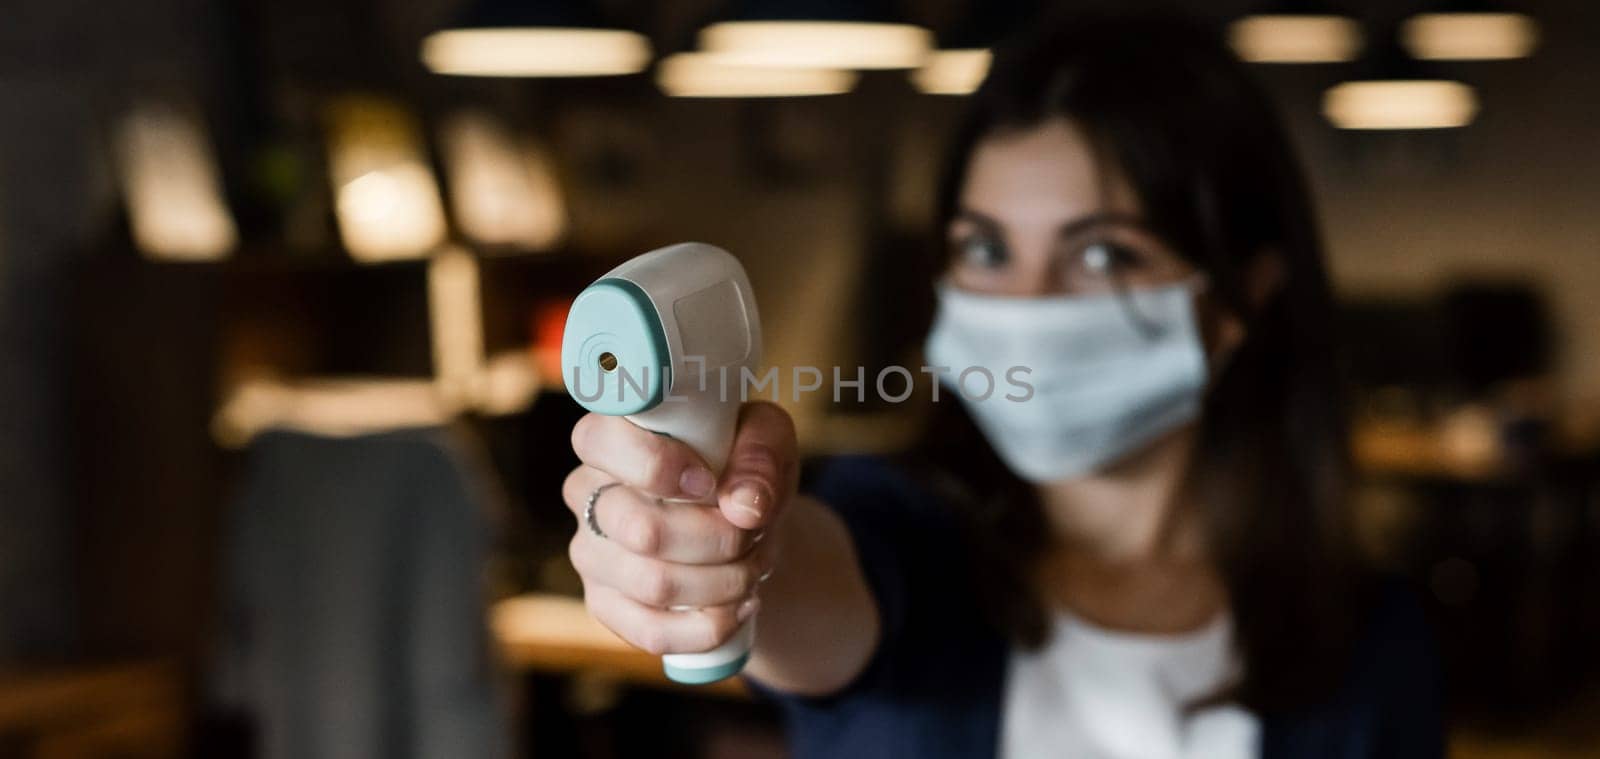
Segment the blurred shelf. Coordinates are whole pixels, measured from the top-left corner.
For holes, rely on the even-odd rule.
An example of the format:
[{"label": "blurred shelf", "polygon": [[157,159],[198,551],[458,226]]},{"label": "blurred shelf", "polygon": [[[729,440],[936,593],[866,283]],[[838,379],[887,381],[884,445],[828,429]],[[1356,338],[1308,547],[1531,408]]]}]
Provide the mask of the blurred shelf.
[{"label": "blurred shelf", "polygon": [[186,727],[182,683],[177,667],[165,662],[145,662],[128,664],[40,669],[0,674],[0,746],[21,752],[5,756],[67,758],[76,757],[181,757]]},{"label": "blurred shelf", "polygon": [[505,599],[495,604],[490,611],[490,627],[505,660],[516,669],[575,674],[595,674],[614,677],[628,683],[661,688],[690,689],[698,693],[740,698],[748,696],[748,690],[741,680],[734,678],[703,686],[687,686],[668,680],[662,672],[660,659],[626,643],[592,617],[580,599],[546,594],[528,594]]},{"label": "blurred shelf", "polygon": [[[422,265],[429,259],[428,255],[377,261],[358,261],[337,248],[315,249],[294,249],[266,242],[246,242],[230,254],[218,259],[196,260],[170,259],[147,255],[129,246],[107,246],[104,251],[108,260],[131,260],[151,265],[181,268],[238,268],[272,270],[333,270],[337,269],[368,270]],[[557,266],[596,262],[606,265],[626,258],[626,254],[566,247],[544,251],[510,252],[497,250],[485,251],[468,244],[446,243],[440,250],[455,247],[477,253],[484,261],[497,261],[530,266]]]},{"label": "blurred shelf", "polygon": [[1433,477],[1466,481],[1488,481],[1504,476],[1511,469],[1493,440],[1483,440],[1480,435],[1447,434],[1431,427],[1405,423],[1367,420],[1354,423],[1352,431],[1352,445],[1355,461],[1361,470],[1373,474]]},{"label": "blurred shelf", "polygon": [[[1429,478],[1482,483],[1509,480],[1526,473],[1526,466],[1520,466],[1516,451],[1507,446],[1506,433],[1491,414],[1482,411],[1458,413],[1433,424],[1358,417],[1352,424],[1351,441],[1354,461],[1364,473]],[[1543,456],[1572,460],[1592,459],[1600,454],[1600,425],[1593,422],[1593,409],[1575,409],[1551,421],[1552,427],[1535,452],[1523,452],[1523,456]]]}]

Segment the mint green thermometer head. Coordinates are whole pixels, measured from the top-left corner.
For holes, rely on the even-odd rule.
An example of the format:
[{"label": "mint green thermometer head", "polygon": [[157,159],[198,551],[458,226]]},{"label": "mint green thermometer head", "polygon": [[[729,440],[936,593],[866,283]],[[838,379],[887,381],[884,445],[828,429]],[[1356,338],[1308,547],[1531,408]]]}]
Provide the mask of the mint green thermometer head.
[{"label": "mint green thermometer head", "polygon": [[[683,401],[687,395],[741,379],[740,369],[753,368],[761,359],[760,323],[749,281],[739,261],[724,250],[704,243],[688,242],[666,246],[635,257],[614,268],[579,294],[567,315],[562,346],[562,374],[569,392],[585,409],[600,414],[626,416],[654,431],[696,441],[709,431],[696,429],[726,410],[711,412],[705,403],[731,401],[727,409],[738,410],[737,388],[731,398],[703,398],[696,402],[664,404],[667,400]],[[717,458],[719,451],[701,452],[710,459]]]},{"label": "mint green thermometer head", "polygon": [[623,278],[605,277],[588,286],[575,300],[566,319],[562,348],[562,366],[568,392],[587,410],[606,415],[629,415],[649,410],[661,402],[671,384],[671,357],[667,337],[655,306],[640,286]]}]

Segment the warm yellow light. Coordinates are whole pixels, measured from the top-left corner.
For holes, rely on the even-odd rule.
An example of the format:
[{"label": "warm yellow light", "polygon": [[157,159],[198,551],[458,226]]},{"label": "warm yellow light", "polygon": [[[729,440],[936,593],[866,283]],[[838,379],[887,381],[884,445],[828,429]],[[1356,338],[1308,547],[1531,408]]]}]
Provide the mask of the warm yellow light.
[{"label": "warm yellow light", "polygon": [[480,412],[490,415],[506,415],[517,413],[530,407],[541,390],[540,375],[533,361],[530,347],[522,347],[501,352],[489,357],[479,373],[474,399],[475,406]]},{"label": "warm yellow light", "polygon": [[481,28],[444,30],[430,35],[423,40],[421,58],[430,71],[442,74],[478,76],[587,76],[631,74],[643,70],[650,60],[651,52],[648,40],[640,34],[625,30],[605,29],[524,27],[520,28]]},{"label": "warm yellow light", "polygon": [[530,594],[505,599],[495,603],[490,610],[490,626],[497,639],[508,644],[529,644],[552,648],[572,649],[578,648],[610,649],[620,653],[627,654],[638,652],[592,617],[580,599],[544,594]]},{"label": "warm yellow light", "polygon": [[1529,16],[1516,13],[1424,13],[1411,17],[1402,26],[1402,39],[1410,54],[1419,59],[1454,60],[1489,60],[1525,57],[1532,53],[1538,42],[1538,26]]},{"label": "warm yellow light", "polygon": [[519,144],[496,119],[484,112],[470,111],[457,114],[446,121],[442,132],[454,215],[463,232],[475,241],[492,245],[511,245],[539,251],[553,247],[566,235],[567,214],[563,195],[547,156],[530,144]]},{"label": "warm yellow light", "polygon": [[853,89],[858,77],[854,72],[836,69],[730,65],[717,56],[704,53],[680,53],[668,57],[660,63],[657,72],[657,85],[667,94],[680,97],[772,97],[825,95],[845,93]]},{"label": "warm yellow light", "polygon": [[257,434],[270,429],[290,429],[333,437],[357,436],[398,429],[434,426],[448,422],[452,413],[441,403],[433,383],[425,379],[367,378],[320,378],[289,382],[265,376],[245,381],[226,394],[225,400],[212,419],[211,429],[214,439],[223,447],[238,448],[248,444]]},{"label": "warm yellow light", "polygon": [[1229,28],[1229,41],[1236,54],[1243,60],[1259,63],[1318,63],[1350,61],[1358,55],[1362,43],[1359,25],[1352,19],[1335,15],[1315,15],[1284,14],[1280,15],[1254,15],[1233,22]]},{"label": "warm yellow light", "polygon": [[370,262],[424,257],[445,238],[446,226],[438,185],[428,164],[414,123],[406,112],[388,102],[363,98],[347,98],[336,102],[330,109],[330,172],[335,191],[336,218],[344,246],[357,261]]},{"label": "warm yellow light", "polygon": [[457,247],[439,252],[428,262],[427,281],[434,372],[441,398],[454,409],[471,406],[475,396],[477,379],[484,362],[480,275],[476,259],[469,253]]},{"label": "warm yellow light", "polygon": [[481,275],[478,260],[467,251],[453,247],[442,251],[430,260],[427,272],[428,299],[435,386],[441,405],[454,414],[471,408],[490,415],[515,414],[531,405],[540,387],[539,376],[526,348],[507,350],[486,359],[483,325]]},{"label": "warm yellow light", "polygon": [[1336,127],[1348,129],[1424,129],[1459,127],[1470,123],[1477,113],[1478,103],[1475,91],[1469,86],[1458,82],[1443,80],[1376,80],[1348,82],[1335,86],[1324,92],[1323,113]]},{"label": "warm yellow light", "polygon": [[340,186],[337,192],[336,208],[342,240],[352,257],[362,261],[373,262],[421,257],[443,239],[445,228],[431,172],[419,162],[406,162],[367,172]]},{"label": "warm yellow light", "polygon": [[978,88],[987,74],[991,63],[992,55],[987,49],[954,49],[934,51],[922,66],[911,74],[912,81],[919,90],[926,93],[958,95],[969,94]]},{"label": "warm yellow light", "polygon": [[324,436],[343,437],[446,424],[469,407],[492,417],[518,413],[530,407],[536,399],[541,384],[525,349],[498,354],[478,368],[470,398],[444,399],[438,378],[352,377],[314,377],[291,381],[267,376],[249,378],[228,390],[210,422],[212,438],[226,448],[242,448],[260,433],[272,429],[291,429]]},{"label": "warm yellow light", "polygon": [[700,31],[699,44],[703,51],[718,55],[725,63],[741,65],[817,68],[866,69],[902,69],[920,66],[932,48],[932,34],[924,28],[906,24],[820,21],[739,21],[716,23]]},{"label": "warm yellow light", "polygon": [[216,164],[209,150],[209,141],[198,121],[166,107],[146,106],[133,110],[121,123],[115,137],[119,176],[135,244],[144,255],[155,259],[188,261],[223,259],[238,243],[237,228],[224,200]]}]

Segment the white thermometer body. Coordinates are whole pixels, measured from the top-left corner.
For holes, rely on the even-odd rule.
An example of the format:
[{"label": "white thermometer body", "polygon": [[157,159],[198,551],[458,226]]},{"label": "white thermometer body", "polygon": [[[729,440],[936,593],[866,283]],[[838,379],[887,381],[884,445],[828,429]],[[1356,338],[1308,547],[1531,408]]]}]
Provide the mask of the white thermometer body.
[{"label": "white thermometer body", "polygon": [[[742,399],[741,384],[745,370],[755,370],[761,359],[761,325],[748,278],[738,260],[716,246],[691,242],[669,246],[639,256],[610,271],[578,295],[568,315],[562,345],[562,363],[568,390],[583,407],[597,413],[624,416],[640,427],[681,440],[702,456],[719,477],[730,450]],[[663,656],[666,676],[683,683],[710,683],[739,673],[748,658],[754,635],[753,617],[729,640],[711,651]]]}]

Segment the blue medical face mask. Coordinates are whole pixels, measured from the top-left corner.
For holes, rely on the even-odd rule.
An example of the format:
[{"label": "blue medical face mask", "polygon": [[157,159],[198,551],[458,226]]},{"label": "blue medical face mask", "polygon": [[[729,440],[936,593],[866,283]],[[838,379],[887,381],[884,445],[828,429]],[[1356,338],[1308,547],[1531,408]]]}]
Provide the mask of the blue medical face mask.
[{"label": "blue medical face mask", "polygon": [[[938,312],[925,346],[929,364],[950,369],[940,376],[964,405],[1002,460],[1023,479],[1036,483],[1070,479],[1101,469],[1199,416],[1207,377],[1206,357],[1196,324],[1194,303],[1197,281],[1154,289],[1129,291],[1122,294],[1028,298],[975,294],[942,283],[938,289]],[[960,374],[969,366],[985,367],[997,380],[1015,380],[1005,392],[995,392],[982,399],[959,390]],[[982,383],[969,377],[969,386],[981,394]]]}]

